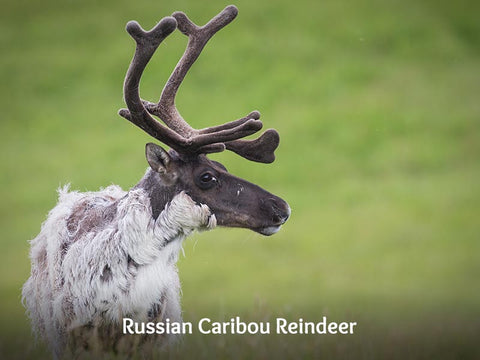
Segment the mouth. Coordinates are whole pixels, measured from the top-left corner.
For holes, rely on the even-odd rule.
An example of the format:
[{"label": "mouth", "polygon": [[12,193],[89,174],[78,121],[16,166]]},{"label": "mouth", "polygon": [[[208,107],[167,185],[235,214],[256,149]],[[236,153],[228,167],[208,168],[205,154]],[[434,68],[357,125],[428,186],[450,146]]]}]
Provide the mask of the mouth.
[{"label": "mouth", "polygon": [[276,233],[280,230],[281,226],[282,225],[277,225],[279,226],[270,226],[262,228],[257,229],[253,230],[265,236],[270,236]]}]

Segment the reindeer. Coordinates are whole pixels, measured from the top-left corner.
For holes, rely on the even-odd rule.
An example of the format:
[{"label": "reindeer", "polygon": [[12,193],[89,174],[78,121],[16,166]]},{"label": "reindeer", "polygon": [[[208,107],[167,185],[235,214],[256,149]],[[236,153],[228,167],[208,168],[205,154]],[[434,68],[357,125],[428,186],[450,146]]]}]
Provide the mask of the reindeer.
[{"label": "reindeer", "polygon": [[[119,114],[171,149],[167,151],[153,143],[146,144],[146,157],[149,167],[140,182],[127,192],[113,185],[97,192],[82,193],[69,190],[68,185],[59,190],[59,202],[50,212],[37,237],[31,241],[31,275],[23,287],[23,299],[36,334],[42,336],[52,349],[56,357],[61,357],[66,347],[120,351],[123,343],[132,347],[121,332],[121,319],[128,317],[137,321],[182,322],[179,294],[180,287],[176,264],[183,240],[195,230],[209,230],[217,226],[247,228],[263,235],[273,235],[285,223],[291,212],[285,201],[254,184],[230,174],[223,165],[208,158],[207,154],[230,150],[249,160],[265,163],[274,162],[274,151],[279,143],[279,134],[271,128],[254,140],[241,140],[263,128],[257,110],[240,119],[200,130],[194,129],[182,118],[175,105],[175,95],[184,78],[210,38],[234,19],[238,12],[236,7],[228,6],[204,26],[198,27],[182,11],[164,18],[150,31],[146,31],[135,21],[128,22],[126,29],[136,43],[136,49],[124,81],[124,99],[128,108],[119,110]],[[167,82],[157,104],[142,100],[138,92],[140,79],[147,64],[162,41],[177,28],[188,37],[187,47]],[[153,342],[168,343],[168,337],[157,335],[148,335]],[[137,343],[150,341],[143,338]]]}]

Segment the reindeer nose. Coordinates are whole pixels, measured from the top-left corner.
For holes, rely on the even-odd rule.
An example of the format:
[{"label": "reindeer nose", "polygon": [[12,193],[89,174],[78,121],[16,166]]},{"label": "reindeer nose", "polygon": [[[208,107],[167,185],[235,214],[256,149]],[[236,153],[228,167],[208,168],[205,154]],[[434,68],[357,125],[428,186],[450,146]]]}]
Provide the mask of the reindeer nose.
[{"label": "reindeer nose", "polygon": [[280,199],[268,199],[267,202],[268,206],[269,206],[273,213],[273,218],[272,220],[276,223],[280,225],[284,224],[288,219],[291,213],[291,210],[288,204],[284,201]]}]

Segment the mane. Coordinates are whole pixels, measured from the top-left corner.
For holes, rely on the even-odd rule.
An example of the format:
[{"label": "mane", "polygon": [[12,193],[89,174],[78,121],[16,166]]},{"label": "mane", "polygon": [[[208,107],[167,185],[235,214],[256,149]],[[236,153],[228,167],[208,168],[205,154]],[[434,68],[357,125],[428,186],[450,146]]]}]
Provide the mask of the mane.
[{"label": "mane", "polygon": [[[31,253],[32,267],[31,276],[23,287],[23,300],[29,313],[35,333],[44,337],[58,357],[65,346],[70,333],[76,329],[104,325],[112,329],[117,329],[124,316],[141,321],[156,319],[161,321],[167,318],[173,321],[181,321],[179,294],[180,288],[176,266],[183,239],[195,230],[211,229],[216,226],[216,219],[206,205],[195,203],[184,191],[176,195],[167,204],[156,220],[152,217],[152,207],[147,192],[141,188],[135,188],[127,192],[113,185],[99,191],[83,193],[69,190],[69,184],[58,190],[59,196],[58,204],[51,210],[37,237],[31,241]],[[115,338],[111,333],[108,338]]]}]

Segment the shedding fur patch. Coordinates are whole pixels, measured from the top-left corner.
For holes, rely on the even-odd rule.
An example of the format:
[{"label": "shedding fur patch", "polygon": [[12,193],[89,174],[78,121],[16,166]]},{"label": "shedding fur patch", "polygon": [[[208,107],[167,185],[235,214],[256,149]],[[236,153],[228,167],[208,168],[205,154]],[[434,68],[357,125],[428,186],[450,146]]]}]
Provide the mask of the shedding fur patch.
[{"label": "shedding fur patch", "polygon": [[[23,287],[23,299],[36,334],[44,337],[56,355],[60,356],[71,334],[82,328],[101,327],[103,331],[94,331],[90,333],[104,333],[107,328],[109,332],[120,330],[120,326],[113,326],[121,323],[122,318],[127,316],[138,321],[146,321],[153,316],[159,317],[158,321],[168,318],[172,321],[181,321],[180,286],[176,264],[183,239],[195,230],[208,230],[216,226],[216,219],[206,205],[196,203],[184,192],[176,195],[166,206],[157,219],[153,219],[149,197],[143,189],[136,189],[126,192],[117,186],[110,186],[98,192],[82,193],[70,190],[68,185],[59,189],[59,203],[51,210],[37,237],[31,241],[30,255],[32,264],[31,275]],[[108,333],[106,337],[114,338],[119,335]]]}]

